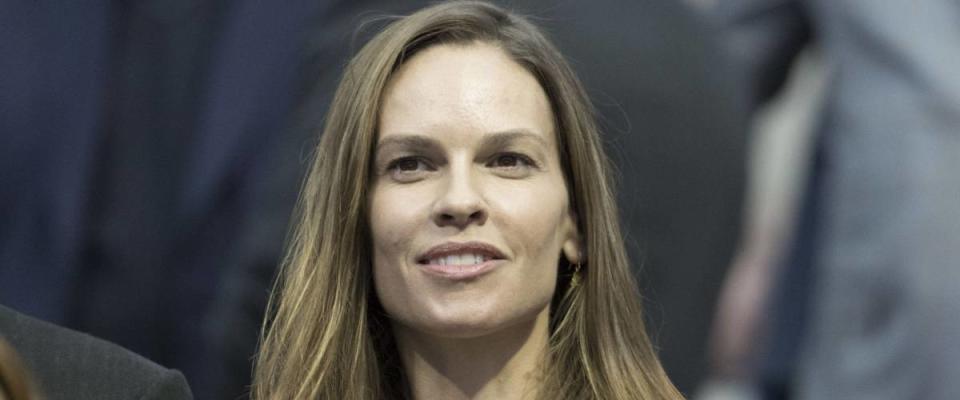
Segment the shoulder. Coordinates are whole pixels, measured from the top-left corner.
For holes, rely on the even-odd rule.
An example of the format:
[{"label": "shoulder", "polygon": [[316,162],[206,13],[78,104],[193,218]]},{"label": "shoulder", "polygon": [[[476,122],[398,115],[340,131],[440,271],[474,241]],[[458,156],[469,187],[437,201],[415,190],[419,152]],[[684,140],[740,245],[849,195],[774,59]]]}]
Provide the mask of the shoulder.
[{"label": "shoulder", "polygon": [[162,367],[124,348],[97,338],[35,319],[0,306],[0,334],[10,343],[26,365],[31,375],[48,399],[188,399],[192,397],[183,375],[176,371]]}]

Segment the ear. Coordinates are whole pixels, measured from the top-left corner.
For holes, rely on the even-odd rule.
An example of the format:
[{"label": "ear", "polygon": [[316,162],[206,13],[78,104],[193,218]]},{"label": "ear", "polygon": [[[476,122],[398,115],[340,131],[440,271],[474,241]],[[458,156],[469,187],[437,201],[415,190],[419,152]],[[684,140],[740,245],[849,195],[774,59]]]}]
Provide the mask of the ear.
[{"label": "ear", "polygon": [[564,255],[570,264],[576,264],[583,263],[585,260],[584,254],[581,242],[581,236],[576,221],[578,220],[574,211],[569,211],[565,219],[564,226],[564,240],[562,246],[562,250]]}]

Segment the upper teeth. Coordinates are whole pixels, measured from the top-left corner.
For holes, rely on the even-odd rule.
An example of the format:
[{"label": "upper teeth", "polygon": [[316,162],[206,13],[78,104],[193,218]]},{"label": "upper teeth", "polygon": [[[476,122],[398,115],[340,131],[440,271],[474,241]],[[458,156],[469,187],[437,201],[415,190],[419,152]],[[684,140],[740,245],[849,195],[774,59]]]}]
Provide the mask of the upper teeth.
[{"label": "upper teeth", "polygon": [[477,254],[461,254],[457,255],[449,255],[445,257],[435,258],[429,260],[430,264],[439,265],[470,265],[483,263],[491,258],[489,257]]}]

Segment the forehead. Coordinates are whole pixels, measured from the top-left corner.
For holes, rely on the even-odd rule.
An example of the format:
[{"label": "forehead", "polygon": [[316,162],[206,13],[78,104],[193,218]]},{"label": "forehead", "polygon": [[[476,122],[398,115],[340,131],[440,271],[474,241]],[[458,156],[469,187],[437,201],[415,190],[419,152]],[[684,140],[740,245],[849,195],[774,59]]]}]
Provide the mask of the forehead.
[{"label": "forehead", "polygon": [[468,140],[472,137],[485,132],[526,131],[542,136],[546,143],[554,143],[554,121],[549,102],[543,89],[531,73],[513,60],[499,47],[484,42],[461,45],[436,45],[423,50],[407,61],[398,69],[386,87],[378,129],[380,139],[391,135],[415,133],[453,141]]}]

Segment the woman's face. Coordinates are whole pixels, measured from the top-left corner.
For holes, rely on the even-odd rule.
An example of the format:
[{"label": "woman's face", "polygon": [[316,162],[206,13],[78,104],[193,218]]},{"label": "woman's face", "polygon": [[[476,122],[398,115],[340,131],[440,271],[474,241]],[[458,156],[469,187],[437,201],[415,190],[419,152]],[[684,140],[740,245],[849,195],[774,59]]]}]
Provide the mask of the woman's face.
[{"label": "woman's face", "polygon": [[562,172],[550,105],[543,90],[534,77],[496,46],[481,43],[466,45],[435,45],[410,58],[396,73],[385,90],[379,124],[369,211],[373,246],[373,271],[377,296],[396,325],[418,332],[447,337],[475,337],[546,315],[555,287],[559,258],[563,252],[571,262],[578,262],[577,232]]}]

